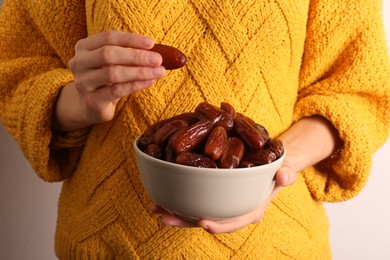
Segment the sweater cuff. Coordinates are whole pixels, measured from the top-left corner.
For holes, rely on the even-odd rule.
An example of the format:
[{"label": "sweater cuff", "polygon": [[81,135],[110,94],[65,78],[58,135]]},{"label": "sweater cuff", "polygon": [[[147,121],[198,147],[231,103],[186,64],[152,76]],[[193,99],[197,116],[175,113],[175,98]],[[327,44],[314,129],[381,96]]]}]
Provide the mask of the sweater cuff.
[{"label": "sweater cuff", "polygon": [[52,137],[50,145],[50,148],[54,150],[70,149],[84,146],[87,138],[90,131],[90,127],[85,128],[67,132],[52,132]]},{"label": "sweater cuff", "polygon": [[360,122],[368,122],[363,118],[356,118],[356,114],[362,114],[357,112],[343,99],[336,95],[327,95],[315,94],[304,97],[297,102],[294,112],[294,120],[296,121],[303,117],[307,117],[319,115],[329,120],[338,131],[340,138],[343,142],[342,146],[330,157],[324,160],[317,165],[308,168],[302,171],[303,176],[310,191],[313,197],[320,201],[326,201],[330,202],[343,201],[354,197],[363,188],[367,181],[371,167],[372,161],[372,148],[368,141],[370,137]]},{"label": "sweater cuff", "polygon": [[23,105],[14,105],[18,111],[14,111],[18,124],[20,145],[26,157],[30,162],[37,175],[46,181],[52,182],[64,180],[72,174],[80,157],[82,148],[87,136],[87,131],[85,130],[69,133],[64,137],[54,136],[51,129],[52,115],[57,96],[61,88],[73,80],[73,75],[68,69],[55,69],[32,78],[22,83],[19,88],[27,92],[22,96],[26,99]]}]

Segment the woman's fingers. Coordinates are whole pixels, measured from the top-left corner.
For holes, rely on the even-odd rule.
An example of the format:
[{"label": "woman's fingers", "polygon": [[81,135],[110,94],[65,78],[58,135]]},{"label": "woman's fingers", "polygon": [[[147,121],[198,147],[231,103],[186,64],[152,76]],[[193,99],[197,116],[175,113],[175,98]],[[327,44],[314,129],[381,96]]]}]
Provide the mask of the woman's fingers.
[{"label": "woman's fingers", "polygon": [[127,96],[135,92],[148,87],[153,84],[154,80],[148,80],[146,81],[137,81],[126,83],[108,85],[98,88],[94,91],[90,93],[83,95],[79,96],[82,104],[83,109],[84,121],[90,124],[94,124],[104,122],[111,120],[115,112],[115,107],[121,97]]},{"label": "woman's fingers", "polygon": [[[69,61],[69,66],[74,76],[74,83],[68,87],[76,92],[67,91],[78,98],[71,98],[78,103],[78,112],[74,113],[76,118],[63,117],[66,124],[62,122],[62,129],[74,129],[81,125],[86,126],[111,120],[115,113],[117,102],[123,97],[148,87],[157,79],[162,78],[165,74],[165,68],[161,66],[162,58],[160,54],[148,50],[154,46],[154,42],[152,39],[142,35],[118,31],[108,31],[89,36],[77,42],[75,49],[75,56]],[[66,109],[63,114],[66,114]]]},{"label": "woman's fingers", "polygon": [[121,98],[129,95],[146,88],[150,86],[154,83],[154,80],[147,80],[143,81],[134,81],[126,83],[121,83],[117,84],[107,85],[103,87],[97,89],[93,95],[95,100],[98,100],[104,104],[104,103],[108,103]]},{"label": "woman's fingers", "polygon": [[95,35],[90,36],[79,41],[77,43],[75,47],[76,52],[86,50],[90,51],[95,50],[107,45],[118,46],[129,48],[143,49],[147,50],[153,47],[154,43],[153,39],[145,36],[133,33],[124,32],[120,31],[110,30],[108,31],[102,32]]},{"label": "woman's fingers", "polygon": [[162,214],[161,223],[166,226],[185,227],[200,227],[204,229],[208,232],[212,234],[232,233],[242,228],[260,221],[264,215],[266,210],[271,202],[279,192],[282,186],[276,185],[266,200],[258,208],[251,212],[233,219],[223,220],[219,220],[201,219],[196,223],[187,221],[179,217],[180,216],[173,215],[157,205],[152,205],[152,212],[156,214]]},{"label": "woman's fingers", "polygon": [[[281,168],[276,173],[275,177],[276,185],[268,197],[258,208],[251,212],[233,219],[226,220],[224,221],[208,219],[200,219],[197,224],[211,234],[231,233],[247,226],[261,221],[269,205],[283,187],[291,185],[295,183],[297,171],[294,167],[294,163],[299,155],[294,157],[294,153],[290,151]],[[164,215],[161,222],[165,225],[172,226],[191,226],[186,221],[171,215],[165,211],[157,211],[154,213],[162,214]]]},{"label": "woman's fingers", "polygon": [[[153,40],[145,36],[137,34],[118,31],[106,31],[86,38],[79,41],[76,45],[76,54],[71,60],[69,65],[71,70],[75,76],[75,85],[80,94],[85,95],[89,95],[93,92],[102,88],[108,95],[104,96],[103,103],[109,98],[114,97],[114,100],[149,86],[152,81],[161,78],[165,75],[165,69],[161,66],[162,60],[161,55],[155,52],[146,51],[155,45]],[[106,89],[103,87],[111,87]]]},{"label": "woman's fingers", "polygon": [[153,213],[158,214],[171,214],[163,208],[156,204],[153,204],[150,209]]},{"label": "woman's fingers", "polygon": [[99,88],[103,86],[117,84],[127,83],[136,85],[141,81],[152,81],[161,78],[165,75],[166,71],[163,66],[155,67],[138,67],[132,66],[132,67],[117,65],[113,66],[109,66],[98,69],[87,71],[75,78],[76,87],[81,93],[85,93],[92,92]]},{"label": "woman's fingers", "polygon": [[129,82],[133,81],[137,81],[152,80],[162,78],[166,72],[163,66],[155,67],[138,67],[134,66],[130,67],[126,66],[116,65],[114,66],[107,66],[95,71],[94,73],[96,76],[96,83],[100,86],[110,84],[116,84]]},{"label": "woman's fingers", "polygon": [[107,66],[114,65],[136,66],[155,67],[160,66],[162,62],[162,58],[161,55],[155,52],[138,49],[130,49],[117,46],[104,46],[100,48],[92,51],[79,52],[78,55],[71,59],[70,63],[70,67],[73,73],[78,73],[92,69],[96,69]]},{"label": "woman's fingers", "polygon": [[177,216],[173,215],[163,215],[163,216],[160,221],[161,221],[162,224],[166,226],[183,227],[198,227],[198,223],[194,222],[187,221]]},{"label": "woman's fingers", "polygon": [[225,223],[221,222],[217,222],[208,220],[199,220],[198,223],[199,227],[201,227],[211,234],[232,233],[242,228],[251,224],[252,224],[252,221],[244,220],[246,222],[243,222],[243,218],[239,220],[226,222]]},{"label": "woman's fingers", "polygon": [[162,214],[163,216],[161,219],[161,223],[166,226],[186,227],[197,227],[197,223],[193,222],[190,222],[182,219],[177,216],[173,215],[161,207],[155,204],[151,207],[151,211],[156,214]]}]

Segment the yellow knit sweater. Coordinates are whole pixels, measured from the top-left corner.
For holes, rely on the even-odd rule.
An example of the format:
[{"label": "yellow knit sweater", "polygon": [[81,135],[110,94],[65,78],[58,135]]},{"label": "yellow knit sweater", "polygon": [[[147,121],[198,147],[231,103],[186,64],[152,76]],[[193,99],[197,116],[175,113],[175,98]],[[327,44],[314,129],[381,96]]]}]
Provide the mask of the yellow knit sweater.
[{"label": "yellow knit sweater", "polygon": [[[38,175],[46,181],[64,181],[59,203],[56,252],[60,259],[212,259],[327,259],[331,257],[328,239],[328,221],[322,205],[322,201],[341,201],[353,197],[362,189],[369,175],[372,155],[389,136],[389,117],[390,70],[381,17],[381,1],[369,0],[325,1],[207,0],[148,0],[85,0],[5,0],[0,17],[0,120],[16,140]],[[202,100],[217,104],[222,101],[229,101],[238,110],[266,126],[272,136],[277,136],[299,118],[319,114],[330,120],[338,130],[344,145],[330,164],[308,168],[299,174],[296,184],[282,190],[270,206],[261,222],[242,229],[232,234],[212,235],[198,228],[166,228],[159,224],[158,217],[148,211],[152,202],[142,187],[135,163],[132,145],[133,140],[152,123],[179,113],[193,110]],[[56,97],[60,88],[74,79],[67,65],[74,54],[74,46],[79,39],[109,29],[137,32],[152,37],[157,42],[175,46],[188,55],[188,63],[184,68],[171,72],[148,89],[122,99],[113,120],[107,123],[69,133],[65,136],[54,136],[51,131],[51,115]]]}]

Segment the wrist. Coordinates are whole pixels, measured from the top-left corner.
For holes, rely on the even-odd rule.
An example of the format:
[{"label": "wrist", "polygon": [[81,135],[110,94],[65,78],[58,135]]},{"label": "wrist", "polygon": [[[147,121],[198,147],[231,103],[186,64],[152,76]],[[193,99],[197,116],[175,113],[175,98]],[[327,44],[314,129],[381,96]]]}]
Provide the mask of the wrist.
[{"label": "wrist", "polygon": [[293,125],[279,137],[282,141],[287,152],[287,163],[298,172],[308,167],[316,164],[332,155],[338,147],[340,141],[337,130],[334,127],[328,120],[320,116],[314,116],[312,117],[302,118]]},{"label": "wrist", "polygon": [[59,132],[67,132],[84,128],[92,125],[84,119],[83,112],[80,102],[80,98],[78,93],[73,82],[71,82],[63,87],[59,93],[54,108],[52,119],[52,130]]}]

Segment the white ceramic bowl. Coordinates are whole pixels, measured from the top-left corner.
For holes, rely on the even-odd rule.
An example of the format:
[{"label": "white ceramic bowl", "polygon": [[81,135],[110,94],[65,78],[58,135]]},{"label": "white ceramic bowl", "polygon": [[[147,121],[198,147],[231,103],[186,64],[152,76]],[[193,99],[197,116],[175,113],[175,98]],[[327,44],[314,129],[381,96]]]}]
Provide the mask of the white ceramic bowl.
[{"label": "white ceramic bowl", "polygon": [[277,170],[281,167],[285,154],[277,160],[271,163],[265,165],[247,168],[225,169],[220,169],[200,168],[181,165],[154,158],[141,151],[137,146],[138,137],[134,143],[134,148],[139,170],[143,184],[147,192],[157,204],[170,212],[181,216],[186,219],[195,221],[200,218],[224,220],[236,217],[252,211],[258,207],[268,196],[271,192],[275,184],[274,177]]}]

